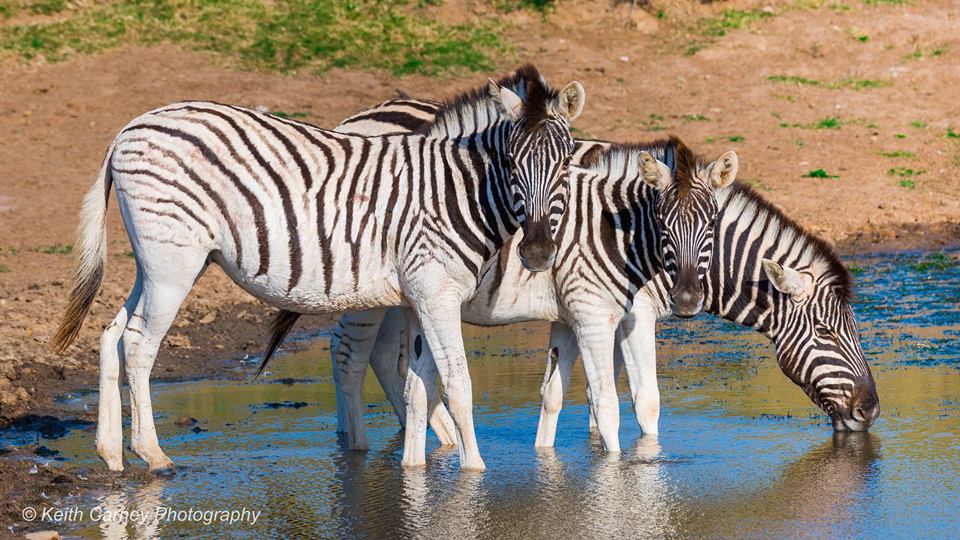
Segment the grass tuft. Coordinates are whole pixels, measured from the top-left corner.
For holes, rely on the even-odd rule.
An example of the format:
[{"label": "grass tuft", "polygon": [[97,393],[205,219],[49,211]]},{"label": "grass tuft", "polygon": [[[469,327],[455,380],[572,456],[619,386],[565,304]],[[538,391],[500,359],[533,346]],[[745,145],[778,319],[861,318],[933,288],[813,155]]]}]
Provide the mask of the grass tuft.
[{"label": "grass tuft", "polygon": [[918,176],[924,173],[924,170],[915,170],[911,168],[905,167],[895,167],[888,169],[887,174],[891,176],[906,177]]},{"label": "grass tuft", "polygon": [[840,179],[840,175],[831,175],[823,169],[815,169],[817,170],[812,170],[801,176],[811,178],[836,179]]},{"label": "grass tuft", "polygon": [[732,30],[743,28],[748,28],[760,21],[772,17],[772,13],[759,9],[751,9],[745,10],[729,8],[722,11],[719,16],[700,19],[690,30],[691,34],[701,36],[688,42],[685,52],[687,56],[693,55],[703,48],[709,45]]},{"label": "grass tuft", "polygon": [[38,248],[35,251],[46,254],[69,254],[73,252],[74,248],[74,244],[68,244],[62,245],[58,243],[55,244]]},{"label": "grass tuft", "polygon": [[894,158],[905,158],[914,159],[916,156],[914,152],[898,150],[886,152],[884,151],[879,152],[879,155],[883,157]]},{"label": "grass tuft", "polygon": [[827,82],[798,76],[782,75],[768,76],[769,81],[785,84],[792,84],[800,86],[810,86],[837,90],[844,89],[860,90],[887,87],[892,85],[892,81],[886,80],[856,79],[849,78],[833,82]]},{"label": "grass tuft", "polygon": [[953,260],[950,256],[942,252],[936,252],[930,254],[924,259],[914,264],[913,267],[915,270],[923,272],[933,270],[943,271],[957,265],[957,261]]}]

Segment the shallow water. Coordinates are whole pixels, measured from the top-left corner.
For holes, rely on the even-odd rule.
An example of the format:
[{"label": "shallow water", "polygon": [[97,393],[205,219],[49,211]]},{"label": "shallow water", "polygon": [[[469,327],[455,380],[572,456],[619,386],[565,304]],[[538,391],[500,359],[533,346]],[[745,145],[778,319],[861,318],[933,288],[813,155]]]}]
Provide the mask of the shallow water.
[{"label": "shallow water", "polygon": [[[335,433],[335,403],[325,338],[306,352],[279,357],[268,380],[257,384],[205,382],[154,385],[154,402],[162,446],[180,468],[175,477],[144,482],[126,481],[121,490],[79,496],[74,502],[87,513],[83,522],[59,525],[85,537],[343,537],[560,538],[583,537],[956,537],[960,523],[960,269],[916,269],[921,254],[852,258],[863,271],[856,279],[863,344],[876,377],[884,414],[868,434],[834,435],[824,415],[778,370],[770,343],[759,334],[704,314],[691,321],[662,321],[658,333],[662,412],[659,439],[641,438],[622,379],[621,458],[612,460],[603,455],[598,438],[588,433],[583,376],[578,368],[560,420],[555,451],[534,451],[547,325],[467,330],[474,388],[478,437],[488,469],[485,473],[460,473],[456,453],[439,449],[431,433],[426,471],[403,471],[399,466],[402,440],[394,414],[370,375],[366,387],[370,449],[367,453],[344,451]],[[142,524],[90,520],[90,509],[157,511],[158,507],[205,510],[246,509],[263,512],[255,525],[152,520]],[[62,438],[42,442],[74,463],[98,466],[91,430],[77,430]],[[198,418],[200,431],[173,424],[181,416]],[[293,385],[273,382],[282,377],[310,379]],[[95,401],[94,395],[78,398],[77,406]],[[131,453],[133,467],[143,466]]]}]

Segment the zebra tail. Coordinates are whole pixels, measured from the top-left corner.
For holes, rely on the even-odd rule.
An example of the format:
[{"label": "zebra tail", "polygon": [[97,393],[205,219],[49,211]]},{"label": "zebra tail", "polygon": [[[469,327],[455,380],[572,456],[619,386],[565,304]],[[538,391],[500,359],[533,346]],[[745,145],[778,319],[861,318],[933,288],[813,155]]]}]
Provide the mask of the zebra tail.
[{"label": "zebra tail", "polygon": [[115,142],[108,149],[95,182],[84,198],[78,231],[78,258],[74,274],[73,285],[68,295],[68,304],[58,329],[53,337],[52,346],[56,352],[61,353],[75,340],[97,294],[104,276],[107,252],[106,235],[106,213],[110,189],[113,181],[111,171],[111,160]]},{"label": "zebra tail", "polygon": [[270,360],[298,320],[301,316],[301,314],[285,310],[280,310],[271,325],[271,338],[265,355],[253,379],[255,381],[261,374]]}]

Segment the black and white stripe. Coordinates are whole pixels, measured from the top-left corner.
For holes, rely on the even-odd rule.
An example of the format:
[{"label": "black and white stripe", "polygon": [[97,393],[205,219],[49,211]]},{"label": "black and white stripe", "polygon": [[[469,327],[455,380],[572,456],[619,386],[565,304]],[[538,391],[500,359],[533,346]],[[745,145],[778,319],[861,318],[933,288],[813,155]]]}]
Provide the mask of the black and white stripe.
[{"label": "black and white stripe", "polygon": [[[629,314],[637,291],[664,267],[661,257],[661,238],[685,247],[691,242],[674,236],[683,233],[695,239],[709,239],[709,235],[689,227],[696,223],[705,229],[711,226],[718,207],[700,201],[722,186],[712,179],[714,168],[675,138],[643,145],[581,144],[577,154],[584,167],[570,169],[569,209],[557,225],[558,256],[549,277],[525,271],[521,257],[513,257],[512,244],[523,242],[520,233],[501,250],[498,261],[485,271],[476,295],[463,306],[463,320],[474,324],[493,325],[526,320],[563,320],[579,333],[580,349],[606,351],[602,341],[611,340],[619,321]],[[392,338],[384,335],[382,328],[398,326],[392,313],[384,323],[382,312],[342,316],[331,350],[334,356],[335,377],[342,400],[338,408],[347,418],[341,418],[340,428],[348,432],[351,447],[365,448],[359,391],[372,347]],[[363,119],[363,126],[349,120],[336,129],[347,131],[370,129],[400,130],[403,126],[390,124],[390,119],[403,115],[402,102],[392,101],[383,105],[390,113],[377,117],[375,108],[355,116]],[[701,299],[696,260],[690,268],[674,262],[668,266],[690,277]],[[669,213],[681,214],[668,222],[679,226],[662,230],[660,216]],[[618,448],[615,430],[603,439],[609,450]],[[408,117],[417,117],[429,103],[416,102]],[[612,370],[613,360],[608,351],[605,358],[596,359]],[[276,331],[269,352],[273,352],[279,336]],[[433,424],[442,438],[445,427]],[[732,181],[735,171],[725,179]]]},{"label": "black and white stripe", "polygon": [[[702,302],[708,312],[754,328],[770,337],[776,345],[778,360],[785,373],[830,415],[837,430],[860,430],[868,428],[879,414],[879,403],[873,379],[860,347],[855,318],[849,301],[850,287],[849,276],[839,259],[828,245],[804,230],[750,188],[740,185],[717,198],[694,195],[684,200],[703,211],[684,214],[676,209],[682,199],[668,192],[661,197],[663,211],[657,214],[663,235],[663,266],[674,274],[660,273],[644,287],[643,293],[667,311],[675,307],[680,259],[689,264],[696,260],[696,273],[705,291]],[[809,275],[811,288],[795,297],[778,290],[769,279],[763,263],[764,258]],[[591,163],[612,145],[599,140],[577,140],[572,159],[573,164]],[[414,100],[391,101],[395,115],[415,112],[420,116],[432,103]],[[490,281],[499,285],[481,285],[481,290],[501,290],[505,276],[493,275]],[[694,162],[678,168],[704,171],[706,164]],[[487,294],[472,301],[494,303],[499,295]],[[706,225],[696,223],[697,216],[720,216]],[[489,305],[475,313],[497,313]],[[369,117],[376,117],[376,108],[364,112]]]},{"label": "black and white stripe", "polygon": [[[433,350],[446,352],[436,363],[451,362],[457,388],[450,398],[465,446],[464,466],[483,468],[473,434],[467,374],[456,369],[464,360],[456,314],[463,299],[472,296],[486,261],[521,227],[531,238],[521,247],[545,253],[555,249],[549,223],[540,216],[564,211],[568,161],[573,145],[568,123],[583,109],[583,91],[578,82],[554,91],[532,66],[525,66],[511,76],[444,103],[416,133],[367,137],[340,133],[245,108],[210,102],[179,103],[151,111],[131,121],[115,139],[85,206],[80,242],[83,257],[67,315],[55,341],[62,350],[75,336],[102,277],[105,209],[109,189],[114,186],[138,267],[136,284],[127,303],[105,334],[101,349],[102,395],[98,450],[112,468],[121,468],[118,386],[112,370],[121,338],[134,397],[133,448],[155,469],[170,465],[157,443],[149,402],[148,376],[158,347],[181,303],[209,262],[216,262],[243,288],[265,302],[298,313],[333,312],[408,304],[417,310]],[[553,257],[531,257],[531,270],[546,270]]]}]

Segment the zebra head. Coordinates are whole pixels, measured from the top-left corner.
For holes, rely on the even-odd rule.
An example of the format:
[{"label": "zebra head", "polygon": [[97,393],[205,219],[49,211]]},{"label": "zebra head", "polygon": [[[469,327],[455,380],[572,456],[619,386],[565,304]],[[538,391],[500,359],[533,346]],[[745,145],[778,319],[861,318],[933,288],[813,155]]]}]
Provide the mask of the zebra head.
[{"label": "zebra head", "polygon": [[786,375],[804,390],[811,400],[829,414],[836,431],[866,431],[880,414],[880,405],[875,383],[860,346],[858,329],[850,302],[849,286],[845,272],[818,272],[809,267],[794,269],[769,259],[762,259],[763,269],[774,290],[773,302],[777,307],[779,331],[775,332],[778,363]]},{"label": "zebra head", "polygon": [[508,165],[510,172],[509,187],[513,200],[514,215],[523,230],[523,237],[516,249],[524,268],[534,272],[548,270],[552,265],[558,249],[554,237],[567,203],[569,166],[574,144],[570,131],[570,123],[582,113],[586,94],[580,82],[572,82],[558,92],[551,88],[537,75],[526,79],[525,95],[523,99],[508,88],[489,81],[489,92],[500,110],[511,122],[512,127],[506,141]]},{"label": "zebra head", "polygon": [[669,292],[672,313],[680,317],[689,318],[700,312],[704,303],[703,281],[710,267],[713,250],[713,232],[719,210],[715,192],[731,185],[735,180],[738,169],[738,155],[730,150],[711,163],[691,151],[677,139],[673,137],[675,166],[675,175],[654,174],[653,166],[645,164],[651,171],[649,176],[645,170],[645,181],[660,192],[656,213],[660,228],[663,267],[673,284]]}]

